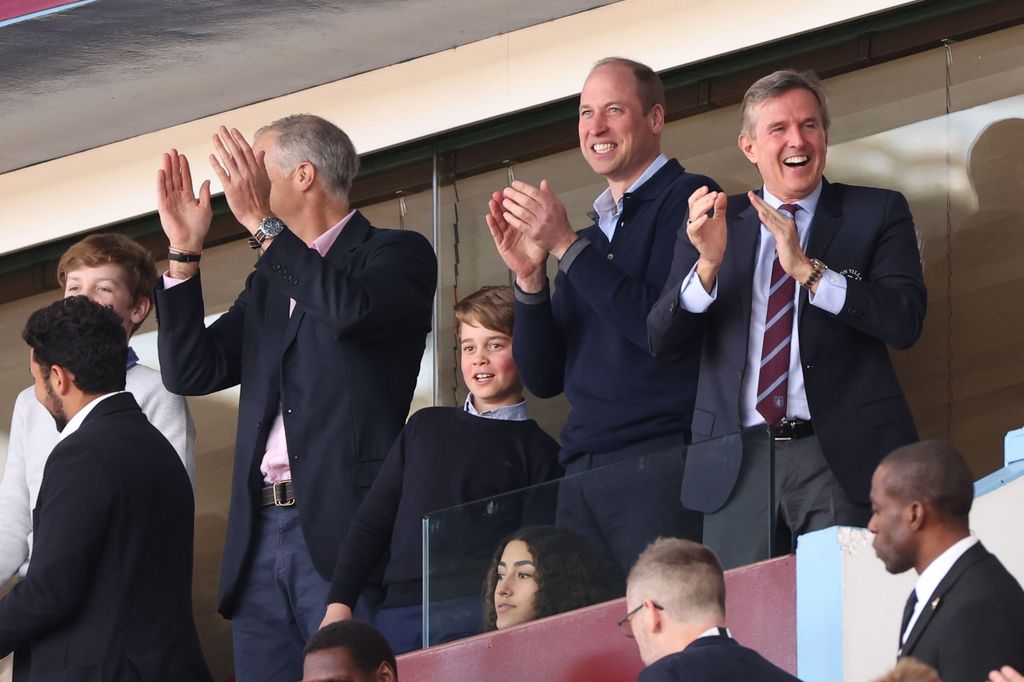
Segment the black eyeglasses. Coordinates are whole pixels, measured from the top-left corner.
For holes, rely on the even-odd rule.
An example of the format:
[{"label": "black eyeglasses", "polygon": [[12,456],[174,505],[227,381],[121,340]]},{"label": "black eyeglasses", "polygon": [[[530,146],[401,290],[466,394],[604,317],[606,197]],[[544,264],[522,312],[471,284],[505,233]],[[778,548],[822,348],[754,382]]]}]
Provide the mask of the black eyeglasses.
[{"label": "black eyeglasses", "polygon": [[617,625],[624,636],[630,638],[634,638],[631,625],[631,618],[647,605],[648,603],[654,608],[658,610],[664,610],[664,607],[651,601],[645,601],[629,612],[617,622]]}]

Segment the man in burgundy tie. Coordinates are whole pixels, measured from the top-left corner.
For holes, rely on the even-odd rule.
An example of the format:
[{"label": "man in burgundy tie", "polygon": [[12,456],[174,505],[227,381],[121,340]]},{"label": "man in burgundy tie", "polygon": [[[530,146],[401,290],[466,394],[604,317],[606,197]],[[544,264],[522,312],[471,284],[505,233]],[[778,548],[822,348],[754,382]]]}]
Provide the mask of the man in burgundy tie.
[{"label": "man in burgundy tie", "polygon": [[[763,189],[732,197],[702,188],[690,197],[686,236],[699,253],[697,260],[678,247],[665,291],[647,319],[651,347],[656,356],[672,357],[697,335],[703,334],[703,348],[692,430],[694,443],[749,429],[742,440],[706,453],[698,446],[688,454],[683,503],[706,514],[704,539],[729,567],[765,558],[775,551],[789,551],[798,535],[834,525],[864,526],[869,518],[868,495],[873,468],[890,450],[918,439],[913,420],[889,358],[887,346],[909,348],[919,337],[927,304],[916,234],[907,202],[899,192],[829,183],[824,177],[830,119],[824,93],[815,76],[781,70],[755,82],[745,94],[739,147],[762,175]],[[782,531],[770,540],[769,527]],[[774,480],[769,462],[774,452]]]}]

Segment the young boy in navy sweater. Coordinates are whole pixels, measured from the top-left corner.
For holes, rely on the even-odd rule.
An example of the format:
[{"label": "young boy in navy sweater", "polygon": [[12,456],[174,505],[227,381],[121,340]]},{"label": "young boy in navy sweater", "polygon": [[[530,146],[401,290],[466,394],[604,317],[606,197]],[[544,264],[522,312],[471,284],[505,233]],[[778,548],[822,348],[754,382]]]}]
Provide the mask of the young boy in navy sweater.
[{"label": "young boy in navy sweater", "polygon": [[[324,624],[350,618],[358,597],[389,548],[391,553],[384,574],[385,600],[373,623],[385,634],[396,654],[421,648],[422,590],[422,519],[426,514],[557,478],[563,473],[557,462],[558,444],[527,416],[522,384],[512,354],[514,296],[510,286],[483,287],[455,305],[463,379],[470,392],[463,406],[423,408],[412,416],[392,447],[374,483],[361,506],[340,549]],[[450,599],[467,607],[454,609],[443,625],[449,631],[430,634],[435,642],[475,633],[479,623],[479,594],[469,599]],[[473,542],[462,536],[467,551],[466,564],[473,565]],[[478,587],[483,576],[466,576]],[[485,563],[490,549],[483,543]]]}]

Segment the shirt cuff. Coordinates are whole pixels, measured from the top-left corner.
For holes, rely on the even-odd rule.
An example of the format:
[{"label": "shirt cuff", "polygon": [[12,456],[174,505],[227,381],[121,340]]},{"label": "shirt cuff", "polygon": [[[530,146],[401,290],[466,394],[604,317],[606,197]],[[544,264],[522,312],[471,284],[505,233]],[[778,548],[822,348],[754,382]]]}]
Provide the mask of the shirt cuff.
[{"label": "shirt cuff", "polygon": [[716,299],[718,286],[717,276],[712,290],[710,294],[705,290],[696,273],[696,263],[680,286],[679,305],[687,312],[695,314],[704,313]]},{"label": "shirt cuff", "polygon": [[558,266],[559,270],[567,275],[573,263],[583,249],[591,244],[586,238],[580,237],[567,248],[559,262]]},{"label": "shirt cuff", "polygon": [[817,293],[809,292],[808,300],[811,305],[836,315],[841,312],[845,304],[847,288],[847,278],[831,270],[825,270],[818,285]]},{"label": "shirt cuff", "polygon": [[547,301],[549,297],[549,287],[546,277],[544,287],[540,292],[532,293],[523,291],[517,284],[514,284],[514,295],[517,302],[529,305],[534,305],[543,303]]},{"label": "shirt cuff", "polygon": [[186,279],[178,279],[173,277],[166,273],[162,277],[164,288],[166,291],[189,280]]}]

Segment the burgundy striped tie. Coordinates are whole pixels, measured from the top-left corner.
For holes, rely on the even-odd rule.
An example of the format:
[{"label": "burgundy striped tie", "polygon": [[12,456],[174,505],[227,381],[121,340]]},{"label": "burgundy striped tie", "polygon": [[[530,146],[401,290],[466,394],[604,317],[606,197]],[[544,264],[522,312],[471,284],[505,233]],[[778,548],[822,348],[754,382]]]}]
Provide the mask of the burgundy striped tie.
[{"label": "burgundy striped tie", "polygon": [[[790,359],[790,343],[793,330],[795,282],[784,270],[779,261],[777,250],[773,263],[766,315],[757,393],[756,408],[769,425],[776,425],[785,418],[788,394],[788,375]],[[778,207],[779,211],[794,217],[799,206],[792,204],[783,204]]]}]

